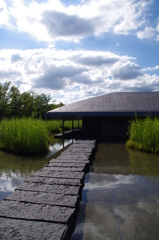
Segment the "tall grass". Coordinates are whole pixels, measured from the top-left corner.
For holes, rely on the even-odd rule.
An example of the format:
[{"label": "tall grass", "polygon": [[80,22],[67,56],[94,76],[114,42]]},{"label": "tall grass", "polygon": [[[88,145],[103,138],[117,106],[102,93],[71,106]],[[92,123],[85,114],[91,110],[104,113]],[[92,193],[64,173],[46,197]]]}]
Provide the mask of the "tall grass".
[{"label": "tall grass", "polygon": [[5,150],[19,154],[27,154],[46,153],[49,149],[47,137],[48,132],[46,128],[43,120],[37,120],[29,118],[30,119],[24,118],[20,119],[6,119],[0,122],[0,148],[4,150]]},{"label": "tall grass", "polygon": [[[62,120],[58,120],[44,121],[40,119],[23,118],[21,119],[6,119],[1,121],[0,124],[0,149],[8,151],[19,154],[31,154],[44,153],[48,152],[49,148],[49,143],[48,143],[50,139],[49,133],[53,133],[62,131],[63,124]],[[66,120],[64,125],[64,129],[67,130],[71,130],[72,128],[72,121],[68,120]],[[78,124],[78,120],[74,120],[74,128],[77,128]],[[82,127],[82,120],[80,120],[79,125],[79,127]]]},{"label": "tall grass", "polygon": [[139,118],[136,116],[134,120],[131,121],[129,129],[129,139],[126,144],[127,148],[128,147],[134,148],[138,150],[150,152],[154,153],[158,153],[159,151],[159,119],[150,117],[149,116],[144,119]]}]

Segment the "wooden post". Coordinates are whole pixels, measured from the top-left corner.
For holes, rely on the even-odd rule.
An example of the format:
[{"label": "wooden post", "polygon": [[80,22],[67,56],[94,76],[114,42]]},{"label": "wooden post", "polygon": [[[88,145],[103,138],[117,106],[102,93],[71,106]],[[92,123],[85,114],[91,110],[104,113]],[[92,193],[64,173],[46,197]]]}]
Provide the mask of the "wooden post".
[{"label": "wooden post", "polygon": [[63,137],[62,135],[63,143],[63,149],[64,147],[64,117],[61,119],[63,120],[62,133]]},{"label": "wooden post", "polygon": [[79,115],[78,117],[78,131],[79,129]]},{"label": "wooden post", "polygon": [[73,116],[72,118],[72,133],[74,128],[73,123]]}]

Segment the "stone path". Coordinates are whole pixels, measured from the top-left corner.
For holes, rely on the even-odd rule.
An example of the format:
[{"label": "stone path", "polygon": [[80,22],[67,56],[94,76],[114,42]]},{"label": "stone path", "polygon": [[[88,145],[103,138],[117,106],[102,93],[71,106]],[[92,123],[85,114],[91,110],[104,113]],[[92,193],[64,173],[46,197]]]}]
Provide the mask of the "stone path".
[{"label": "stone path", "polygon": [[75,222],[79,209],[80,198],[84,182],[85,173],[89,172],[90,162],[93,158],[95,153],[96,141],[94,140],[78,140],[67,148],[60,156],[55,159],[52,159],[44,168],[27,178],[24,183],[20,186],[0,204],[0,240],[21,239],[30,240],[35,239],[68,240],[73,232],[75,226]]}]

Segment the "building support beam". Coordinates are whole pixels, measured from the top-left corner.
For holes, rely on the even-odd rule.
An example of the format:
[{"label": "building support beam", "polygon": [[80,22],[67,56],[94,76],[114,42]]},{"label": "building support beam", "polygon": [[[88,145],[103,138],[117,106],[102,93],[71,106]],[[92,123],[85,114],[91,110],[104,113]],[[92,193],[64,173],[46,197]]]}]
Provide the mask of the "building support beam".
[{"label": "building support beam", "polygon": [[74,129],[74,125],[73,122],[74,118],[72,116],[72,133]]},{"label": "building support beam", "polygon": [[63,149],[64,147],[64,124],[65,118],[63,116],[62,120],[63,122],[62,129],[62,133],[63,145]]},{"label": "building support beam", "polygon": [[79,115],[78,117],[78,131],[79,129]]}]

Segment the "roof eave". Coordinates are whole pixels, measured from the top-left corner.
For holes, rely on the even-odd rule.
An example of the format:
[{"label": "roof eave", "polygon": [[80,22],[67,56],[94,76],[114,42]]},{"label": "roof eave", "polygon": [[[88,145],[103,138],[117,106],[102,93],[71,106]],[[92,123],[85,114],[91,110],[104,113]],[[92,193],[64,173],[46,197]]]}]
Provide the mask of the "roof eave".
[{"label": "roof eave", "polygon": [[148,111],[150,112],[142,111],[137,111],[129,112],[131,111],[120,112],[116,111],[112,112],[52,112],[50,111],[44,114],[44,118],[65,117],[125,117],[134,117],[135,115],[136,114],[141,117],[148,116],[159,116],[159,112],[157,111]]}]

